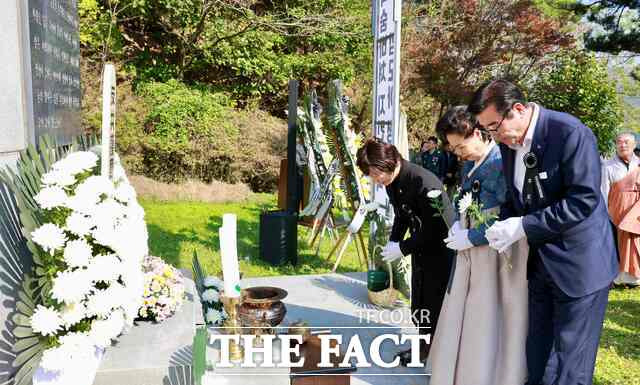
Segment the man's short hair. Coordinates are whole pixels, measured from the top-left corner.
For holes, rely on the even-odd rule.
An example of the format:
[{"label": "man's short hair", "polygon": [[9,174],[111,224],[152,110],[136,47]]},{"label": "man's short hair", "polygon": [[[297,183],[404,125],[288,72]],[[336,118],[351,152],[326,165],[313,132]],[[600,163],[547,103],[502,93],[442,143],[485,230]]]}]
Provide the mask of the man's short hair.
[{"label": "man's short hair", "polygon": [[510,81],[503,79],[493,79],[485,82],[475,91],[467,108],[472,114],[477,115],[493,104],[499,114],[503,114],[510,109],[517,103],[525,104],[527,103],[525,95],[519,87]]},{"label": "man's short hair", "polygon": [[636,136],[633,133],[629,132],[620,132],[616,137],[616,141],[621,138],[623,137],[627,137],[631,139],[635,144],[636,140]]},{"label": "man's short hair", "polygon": [[429,136],[427,140],[432,142],[437,145],[438,143],[438,138],[435,136]]}]

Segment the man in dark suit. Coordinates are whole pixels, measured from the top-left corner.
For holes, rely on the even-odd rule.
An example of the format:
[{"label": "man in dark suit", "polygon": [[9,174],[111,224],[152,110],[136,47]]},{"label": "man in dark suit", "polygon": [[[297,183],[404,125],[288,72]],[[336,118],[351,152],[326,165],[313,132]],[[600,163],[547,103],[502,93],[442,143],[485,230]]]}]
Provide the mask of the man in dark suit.
[{"label": "man in dark suit", "polygon": [[534,103],[527,103],[523,94],[517,86],[505,80],[492,80],[482,85],[473,95],[469,108],[480,124],[500,142],[504,172],[508,189],[506,204],[501,208],[501,219],[485,232],[491,246],[502,252],[516,241],[526,236],[530,247],[528,266],[529,294],[529,327],[526,350],[529,375],[527,385],[551,384],[556,385],[592,384],[594,365],[608,298],[609,287],[619,270],[605,203],[600,193],[601,171],[596,139],[591,130],[569,114],[546,109]]}]

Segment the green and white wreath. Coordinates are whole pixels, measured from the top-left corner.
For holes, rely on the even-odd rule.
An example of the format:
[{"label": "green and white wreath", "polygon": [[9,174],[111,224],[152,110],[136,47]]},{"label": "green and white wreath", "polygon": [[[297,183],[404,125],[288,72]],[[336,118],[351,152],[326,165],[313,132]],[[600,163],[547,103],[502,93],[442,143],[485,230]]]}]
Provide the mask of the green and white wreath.
[{"label": "green and white wreath", "polygon": [[107,347],[128,327],[132,326],[141,304],[144,287],[144,277],[141,265],[144,257],[148,254],[146,225],[144,219],[144,211],[137,201],[135,191],[129,183],[121,166],[115,162],[112,179],[99,175],[99,158],[93,151],[72,151],[65,153],[55,146],[43,145],[38,154],[33,147],[22,155],[15,173],[4,172],[3,179],[14,191],[20,214],[22,231],[34,261],[33,273],[25,279],[18,303],[19,313],[14,316],[16,343],[13,350],[18,354],[14,365],[22,365],[16,376],[16,384],[27,384],[36,369],[55,372],[59,383],[83,383],[81,370],[65,370],[71,367],[80,368],[94,364],[96,351]]}]

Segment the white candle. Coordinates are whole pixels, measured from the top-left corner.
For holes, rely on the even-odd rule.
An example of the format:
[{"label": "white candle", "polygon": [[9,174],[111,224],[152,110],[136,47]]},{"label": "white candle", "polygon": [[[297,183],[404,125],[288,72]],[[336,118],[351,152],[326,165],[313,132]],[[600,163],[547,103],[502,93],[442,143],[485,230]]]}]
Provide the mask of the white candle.
[{"label": "white candle", "polygon": [[223,226],[219,228],[220,250],[223,274],[225,295],[229,297],[236,297],[240,296],[239,283],[239,267],[235,245],[236,236],[234,231],[228,226],[223,224]]},{"label": "white candle", "polygon": [[237,242],[237,218],[235,214],[228,213],[223,215],[223,227],[226,228],[226,233],[229,239],[229,251],[231,255],[232,261],[234,261],[235,265],[238,265]]},{"label": "white candle", "polygon": [[223,214],[223,227],[227,227],[231,229],[231,231],[235,234],[237,226],[237,218],[235,214],[229,213],[225,213],[227,214]]}]

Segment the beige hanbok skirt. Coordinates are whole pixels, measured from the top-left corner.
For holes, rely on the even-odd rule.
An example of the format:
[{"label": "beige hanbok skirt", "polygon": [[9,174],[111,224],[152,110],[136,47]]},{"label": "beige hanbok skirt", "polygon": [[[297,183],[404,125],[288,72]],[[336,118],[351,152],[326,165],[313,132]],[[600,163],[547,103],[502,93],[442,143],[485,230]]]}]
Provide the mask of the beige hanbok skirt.
[{"label": "beige hanbok skirt", "polygon": [[430,385],[523,385],[527,375],[525,349],[528,326],[528,291],[526,273],[529,247],[525,238],[516,243],[505,253],[498,255],[497,251],[487,246],[478,246],[458,253],[455,272],[450,292],[446,295],[433,339],[427,366],[431,371]]}]

